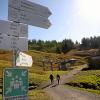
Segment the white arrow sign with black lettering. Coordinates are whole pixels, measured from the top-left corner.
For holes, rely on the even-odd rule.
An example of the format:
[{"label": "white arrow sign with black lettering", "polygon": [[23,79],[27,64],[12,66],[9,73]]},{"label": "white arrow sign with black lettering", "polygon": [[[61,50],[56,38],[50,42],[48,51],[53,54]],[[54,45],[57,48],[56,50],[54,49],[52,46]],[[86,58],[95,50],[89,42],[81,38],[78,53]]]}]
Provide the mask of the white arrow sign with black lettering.
[{"label": "white arrow sign with black lettering", "polygon": [[[16,60],[16,66],[28,67],[32,67],[32,65],[33,61],[31,56],[24,53],[20,52]],[[26,73],[24,72],[21,74],[24,75]]]}]

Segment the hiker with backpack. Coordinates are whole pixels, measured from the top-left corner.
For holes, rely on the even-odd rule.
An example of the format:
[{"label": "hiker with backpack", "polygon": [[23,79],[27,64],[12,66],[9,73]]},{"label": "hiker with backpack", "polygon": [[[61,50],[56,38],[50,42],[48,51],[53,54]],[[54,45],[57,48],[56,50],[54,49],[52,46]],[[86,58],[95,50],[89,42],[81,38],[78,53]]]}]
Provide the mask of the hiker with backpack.
[{"label": "hiker with backpack", "polygon": [[58,74],[57,73],[56,78],[59,85],[60,78],[60,75]]},{"label": "hiker with backpack", "polygon": [[50,78],[51,84],[52,84],[54,80],[54,77],[51,73],[49,77]]}]

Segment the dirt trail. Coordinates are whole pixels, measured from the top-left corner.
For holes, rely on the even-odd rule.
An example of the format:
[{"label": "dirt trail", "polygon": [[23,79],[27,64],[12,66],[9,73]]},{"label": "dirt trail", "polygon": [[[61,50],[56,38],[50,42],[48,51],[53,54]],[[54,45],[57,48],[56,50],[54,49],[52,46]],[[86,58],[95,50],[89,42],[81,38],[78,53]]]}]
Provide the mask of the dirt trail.
[{"label": "dirt trail", "polygon": [[56,81],[53,83],[55,84],[53,84],[48,87],[44,89],[53,99],[54,100],[100,100],[100,96],[98,95],[83,91],[70,88],[68,88],[63,85],[65,81],[70,79],[74,74],[76,74],[85,67],[87,66],[86,65],[82,66],[80,69],[76,69],[72,71],[66,75],[62,76],[61,79],[60,85],[57,85]]}]

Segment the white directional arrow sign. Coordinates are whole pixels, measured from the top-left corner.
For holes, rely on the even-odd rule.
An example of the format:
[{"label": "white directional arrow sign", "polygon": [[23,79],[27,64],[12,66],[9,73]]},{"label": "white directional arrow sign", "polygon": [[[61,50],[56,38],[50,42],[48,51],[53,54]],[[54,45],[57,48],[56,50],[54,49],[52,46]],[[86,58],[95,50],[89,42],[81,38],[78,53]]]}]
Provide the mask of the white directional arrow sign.
[{"label": "white directional arrow sign", "polygon": [[50,10],[46,7],[36,4],[26,0],[9,0],[8,16],[8,18],[11,22],[12,21],[18,22],[31,25],[43,28],[47,28],[46,29],[50,27],[51,25],[50,20],[49,22],[48,18],[51,14]]},{"label": "white directional arrow sign", "polygon": [[[20,51],[19,55],[16,60],[16,66],[29,67],[31,67],[33,62],[32,57],[31,56],[21,52]],[[22,75],[25,75],[26,72],[22,72]]]}]

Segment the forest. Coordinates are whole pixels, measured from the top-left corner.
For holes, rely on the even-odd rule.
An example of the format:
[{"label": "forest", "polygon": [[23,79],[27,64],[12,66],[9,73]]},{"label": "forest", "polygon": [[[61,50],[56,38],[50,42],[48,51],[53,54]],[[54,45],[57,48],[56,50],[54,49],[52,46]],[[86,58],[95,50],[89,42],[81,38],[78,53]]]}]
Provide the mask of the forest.
[{"label": "forest", "polygon": [[46,41],[33,39],[34,40],[29,40],[28,42],[29,46],[29,50],[35,50],[44,52],[53,53],[57,53],[61,54],[62,53],[66,54],[68,52],[73,49],[84,50],[95,49],[99,49],[100,47],[100,36],[93,36],[95,37],[85,38],[85,37],[81,39],[81,43],[77,42],[79,41],[74,42],[70,39],[64,39],[64,40],[59,42],[55,40],[49,41],[50,40]]}]

